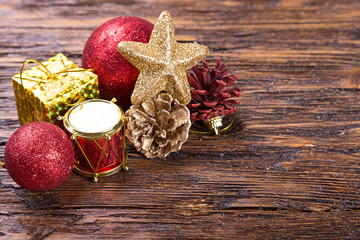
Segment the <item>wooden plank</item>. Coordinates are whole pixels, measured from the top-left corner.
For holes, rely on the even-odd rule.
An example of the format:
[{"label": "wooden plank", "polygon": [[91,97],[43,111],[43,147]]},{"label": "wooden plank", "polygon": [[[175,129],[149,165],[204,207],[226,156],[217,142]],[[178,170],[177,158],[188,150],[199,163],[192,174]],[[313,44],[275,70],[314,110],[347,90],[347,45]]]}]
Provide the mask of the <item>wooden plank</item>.
[{"label": "wooden plank", "polygon": [[0,169],[0,236],[5,239],[170,239],[358,239],[360,226],[359,178],[360,100],[359,89],[360,83],[359,46],[360,3],[355,0],[330,1],[300,0],[191,1],[187,0],[164,1],[160,0],[136,1],[75,0],[61,1],[16,0],[0,2],[0,157],[2,162],[6,141],[19,126],[10,76],[18,73],[23,62],[27,59],[45,60],[61,51],[80,65],[83,46],[94,29],[111,18],[123,15],[132,15],[145,18],[154,23],[162,10],[170,10],[176,30],[176,37],[179,42],[197,41],[210,47],[211,55],[207,58],[210,65],[214,65],[217,57],[222,57],[239,78],[236,85],[242,88],[241,102],[233,128],[217,137],[192,134],[181,150],[164,159],[146,159],[128,143],[129,171],[105,178],[96,184],[73,172],[63,185],[51,191],[42,193],[30,192],[16,185],[4,169]]}]

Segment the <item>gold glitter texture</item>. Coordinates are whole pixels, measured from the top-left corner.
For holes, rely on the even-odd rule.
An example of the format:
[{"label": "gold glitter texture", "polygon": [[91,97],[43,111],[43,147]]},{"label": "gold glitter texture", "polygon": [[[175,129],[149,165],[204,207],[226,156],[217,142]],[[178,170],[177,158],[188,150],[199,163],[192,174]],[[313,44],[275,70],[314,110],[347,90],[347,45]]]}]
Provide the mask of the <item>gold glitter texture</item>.
[{"label": "gold glitter texture", "polygon": [[45,66],[38,65],[22,72],[22,83],[19,73],[12,77],[13,85],[20,124],[23,125],[30,122],[39,121],[45,121],[61,126],[62,122],[57,120],[57,116],[62,115],[75,103],[86,99],[99,98],[98,81],[97,75],[85,69],[79,67],[60,53],[41,64]]},{"label": "gold glitter texture", "polygon": [[131,97],[132,104],[140,104],[145,100],[153,97],[157,95],[162,91],[169,93],[181,103],[186,105],[190,102],[191,98],[189,85],[186,74],[186,70],[189,69],[208,55],[209,51],[208,47],[195,43],[188,43],[182,44],[176,42],[172,20],[169,12],[163,10],[152,32],[149,43],[144,43],[128,41],[123,41],[118,44],[118,51],[141,72],[136,82],[134,90]]}]

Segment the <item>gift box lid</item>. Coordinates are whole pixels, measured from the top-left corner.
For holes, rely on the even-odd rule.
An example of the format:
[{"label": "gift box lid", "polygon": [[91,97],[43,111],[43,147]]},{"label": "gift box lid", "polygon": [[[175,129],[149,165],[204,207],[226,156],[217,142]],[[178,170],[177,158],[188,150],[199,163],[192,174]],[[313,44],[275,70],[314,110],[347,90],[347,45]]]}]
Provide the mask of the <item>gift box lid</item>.
[{"label": "gift box lid", "polygon": [[22,84],[24,88],[31,92],[40,100],[44,102],[48,102],[66,93],[75,89],[77,85],[82,85],[86,81],[97,79],[97,75],[86,69],[80,68],[73,62],[61,53],[60,53],[55,56],[39,64],[39,62],[32,60],[27,61],[24,65],[29,62],[37,62],[38,65],[22,72],[22,82],[19,73],[13,76],[12,80]]}]

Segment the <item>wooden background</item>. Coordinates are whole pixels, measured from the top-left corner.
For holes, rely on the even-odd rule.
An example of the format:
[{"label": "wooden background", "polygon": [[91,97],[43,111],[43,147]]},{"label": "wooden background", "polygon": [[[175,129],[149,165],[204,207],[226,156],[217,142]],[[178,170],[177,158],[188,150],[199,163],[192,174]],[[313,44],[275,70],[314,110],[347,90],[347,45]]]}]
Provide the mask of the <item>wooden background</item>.
[{"label": "wooden background", "polygon": [[359,180],[360,100],[360,2],[356,0],[249,0],[245,1],[183,0],[170,1],[158,0],[54,0],[0,0],[0,160],[3,161],[4,148],[9,137],[19,127],[10,77],[19,72],[22,63],[29,58],[43,60],[61,52],[79,64],[84,44],[94,29],[107,20],[122,15],[131,15],[144,18],[154,23],[162,10],[169,10],[174,20],[177,40],[181,42],[197,41],[211,48],[211,55],[207,58],[212,66],[216,58],[221,56],[239,78],[237,85],[242,88],[241,102],[236,118],[236,124],[232,129],[218,137],[193,134],[180,151],[169,156],[166,160],[145,158],[129,145],[129,170],[107,178],[96,184],[73,172],[63,185],[49,192],[37,193],[24,190],[12,181],[5,169],[0,169],[0,239],[170,239],[360,239],[360,184]]}]

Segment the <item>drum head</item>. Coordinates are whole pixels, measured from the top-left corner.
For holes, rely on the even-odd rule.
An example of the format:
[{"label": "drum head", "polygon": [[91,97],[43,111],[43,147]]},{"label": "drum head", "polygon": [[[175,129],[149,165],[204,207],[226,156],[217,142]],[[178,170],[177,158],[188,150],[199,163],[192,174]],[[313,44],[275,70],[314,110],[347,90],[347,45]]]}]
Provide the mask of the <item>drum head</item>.
[{"label": "drum head", "polygon": [[115,104],[111,102],[105,100],[97,99],[84,101],[78,104],[73,107],[68,111],[64,120],[64,124],[68,131],[72,133],[77,135],[86,137],[87,135],[90,137],[96,134],[97,138],[105,135],[111,133],[111,135],[117,131],[117,129],[123,125],[124,115],[123,111]]}]

